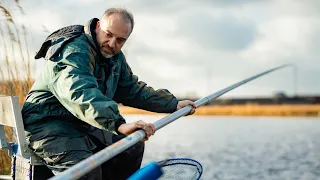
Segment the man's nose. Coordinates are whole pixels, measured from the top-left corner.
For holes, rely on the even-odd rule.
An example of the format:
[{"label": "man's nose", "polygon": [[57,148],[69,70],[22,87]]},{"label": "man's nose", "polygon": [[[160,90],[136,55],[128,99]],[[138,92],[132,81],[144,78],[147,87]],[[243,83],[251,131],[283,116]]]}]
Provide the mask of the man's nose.
[{"label": "man's nose", "polygon": [[115,48],[116,38],[114,37],[110,39],[109,42],[109,47],[113,49]]}]

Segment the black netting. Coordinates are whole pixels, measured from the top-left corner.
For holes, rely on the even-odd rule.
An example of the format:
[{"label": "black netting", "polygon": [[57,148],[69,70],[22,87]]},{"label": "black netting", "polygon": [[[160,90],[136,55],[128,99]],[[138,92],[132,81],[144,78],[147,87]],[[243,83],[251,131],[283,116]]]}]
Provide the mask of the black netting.
[{"label": "black netting", "polygon": [[198,162],[194,160],[190,159],[181,158],[179,159],[170,159],[158,162],[158,164],[162,167],[163,175],[158,179],[163,180],[167,179],[174,180],[198,180],[201,176],[203,170],[201,164]]}]

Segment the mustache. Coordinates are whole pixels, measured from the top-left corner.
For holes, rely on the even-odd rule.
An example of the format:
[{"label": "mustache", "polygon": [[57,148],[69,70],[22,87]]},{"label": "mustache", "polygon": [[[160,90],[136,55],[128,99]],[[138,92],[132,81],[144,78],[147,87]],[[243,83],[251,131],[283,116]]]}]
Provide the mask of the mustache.
[{"label": "mustache", "polygon": [[116,51],[108,45],[102,45],[101,49],[106,49],[111,52],[114,53]]}]

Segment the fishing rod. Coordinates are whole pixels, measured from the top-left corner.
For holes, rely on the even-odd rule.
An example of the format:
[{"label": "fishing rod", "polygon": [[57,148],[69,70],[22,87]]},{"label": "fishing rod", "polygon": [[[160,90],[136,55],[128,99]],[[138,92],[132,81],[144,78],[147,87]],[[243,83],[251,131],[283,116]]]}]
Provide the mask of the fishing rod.
[{"label": "fishing rod", "polygon": [[[58,180],[73,179],[71,180],[77,179],[89,172],[103,163],[137,143],[142,140],[143,140],[146,135],[143,130],[139,130],[122,139],[91,156],[63,172],[49,179],[50,180]],[[248,78],[241,81],[225,88],[221,90],[210,95],[195,101],[196,107],[199,107],[210,102],[224,94],[244,84],[257,78],[277,70],[291,65],[283,65],[268,70]],[[154,123],[155,129],[157,131],[165,126],[181,117],[186,115],[194,108],[190,105],[162,118]]]}]

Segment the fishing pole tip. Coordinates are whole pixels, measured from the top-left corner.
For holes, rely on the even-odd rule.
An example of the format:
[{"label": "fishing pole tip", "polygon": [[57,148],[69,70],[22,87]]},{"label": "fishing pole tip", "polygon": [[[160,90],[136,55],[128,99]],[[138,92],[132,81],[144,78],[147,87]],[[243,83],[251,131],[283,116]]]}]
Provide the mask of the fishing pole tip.
[{"label": "fishing pole tip", "polygon": [[279,67],[282,67],[291,66],[295,66],[295,64],[293,63],[287,63],[289,64],[284,64]]}]

